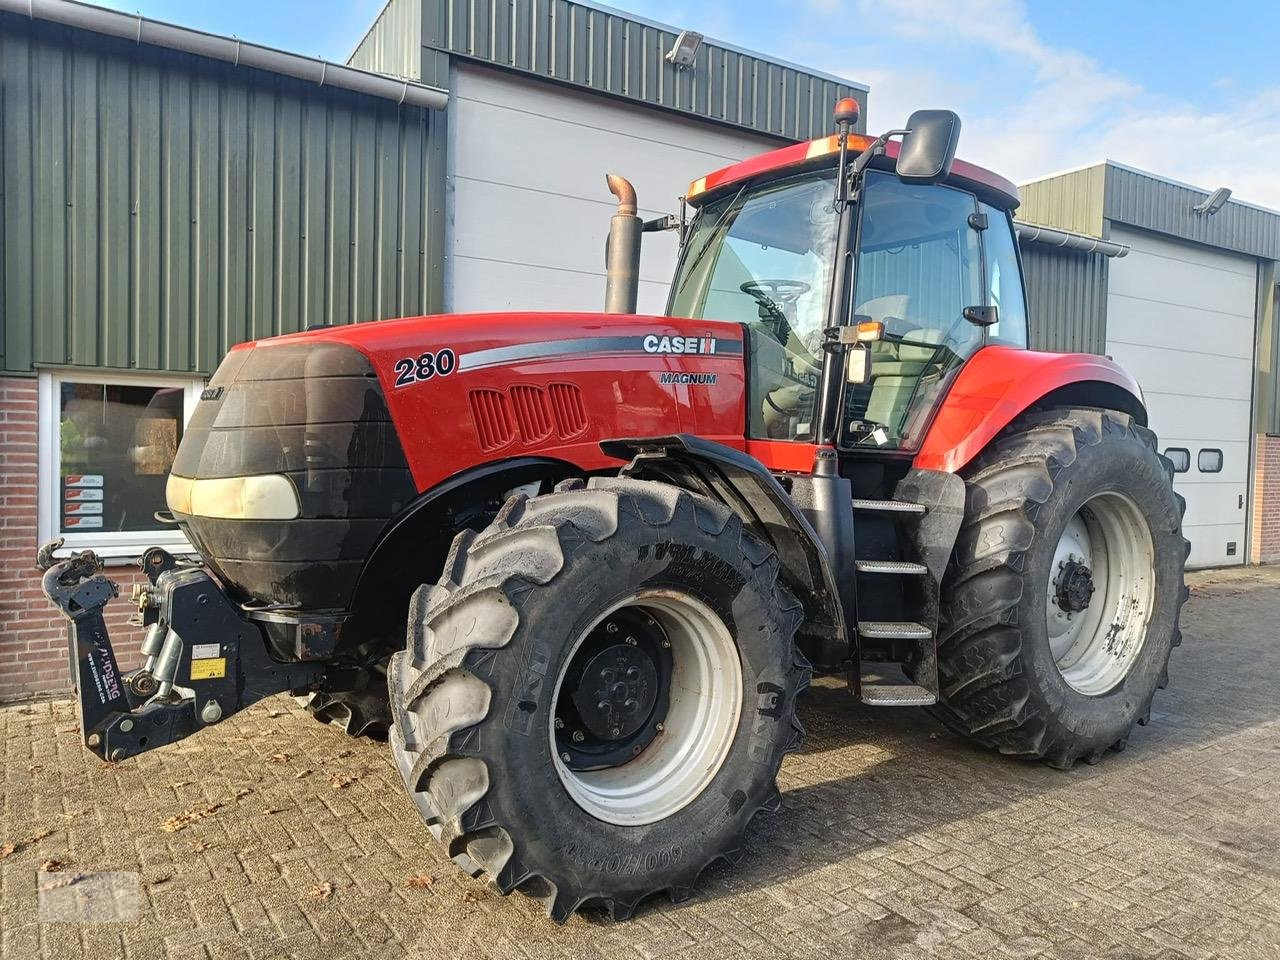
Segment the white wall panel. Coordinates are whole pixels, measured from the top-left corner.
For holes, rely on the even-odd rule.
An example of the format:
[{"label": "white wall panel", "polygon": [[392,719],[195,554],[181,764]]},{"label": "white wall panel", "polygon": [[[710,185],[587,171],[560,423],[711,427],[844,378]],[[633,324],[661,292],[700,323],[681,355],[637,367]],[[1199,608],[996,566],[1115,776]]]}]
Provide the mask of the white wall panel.
[{"label": "white wall panel", "polygon": [[[604,174],[615,171],[630,179],[636,188],[642,218],[678,211],[677,199],[693,179],[744,158],[783,145],[777,141],[479,67],[458,66],[450,119],[451,176],[450,213],[452,240],[446,278],[447,305],[454,311],[525,309],[599,310],[604,300],[603,245],[616,202],[605,187]],[[640,312],[661,313],[675,262],[676,244],[674,233],[645,234],[641,267]]]}]

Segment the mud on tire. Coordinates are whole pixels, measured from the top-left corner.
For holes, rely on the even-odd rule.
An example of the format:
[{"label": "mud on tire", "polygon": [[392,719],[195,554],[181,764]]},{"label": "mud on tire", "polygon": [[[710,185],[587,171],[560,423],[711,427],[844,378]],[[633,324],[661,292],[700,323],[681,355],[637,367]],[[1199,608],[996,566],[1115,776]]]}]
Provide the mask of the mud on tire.
[{"label": "mud on tire", "polygon": [[[675,902],[688,896],[702,870],[715,860],[737,861],[745,828],[759,810],[778,807],[776,775],[784,754],[798,746],[803,732],[795,715],[795,698],[808,684],[811,669],[792,643],[803,613],[798,602],[778,583],[778,560],[772,551],[743,531],[740,519],[721,504],[667,485],[623,479],[595,479],[587,486],[569,480],[550,495],[510,499],[492,526],[479,535],[464,531],[455,541],[439,584],[418,589],[411,604],[407,650],[393,655],[388,677],[393,713],[390,746],[408,789],[432,833],[459,866],[473,875],[485,874],[501,893],[519,890],[542,900],[550,916],[561,923],[581,906],[598,906],[623,919],[648,895],[666,891]],[[557,774],[552,722],[554,687],[575,646],[604,612],[638,591],[683,591],[711,609],[732,635],[741,664],[741,709],[724,759],[713,779],[681,809],[645,825],[618,825],[594,817],[575,801]]]},{"label": "mud on tire", "polygon": [[[1180,643],[1179,616],[1185,597],[1184,566],[1189,547],[1180,530],[1185,504],[1171,487],[1172,464],[1157,452],[1155,435],[1125,414],[1107,410],[1074,409],[1039,412],[1019,418],[966,472],[966,514],[943,587],[938,649],[941,700],[934,713],[950,728],[1005,754],[1045,761],[1064,770],[1080,759],[1095,763],[1108,749],[1123,750],[1134,723],[1146,724],[1155,692],[1166,685],[1170,651]],[[1099,695],[1084,695],[1065,680],[1050,649],[1046,589],[1060,536],[1081,505],[1107,490],[1121,494],[1135,503],[1150,532],[1154,554],[1154,599],[1145,638],[1123,680]]]}]

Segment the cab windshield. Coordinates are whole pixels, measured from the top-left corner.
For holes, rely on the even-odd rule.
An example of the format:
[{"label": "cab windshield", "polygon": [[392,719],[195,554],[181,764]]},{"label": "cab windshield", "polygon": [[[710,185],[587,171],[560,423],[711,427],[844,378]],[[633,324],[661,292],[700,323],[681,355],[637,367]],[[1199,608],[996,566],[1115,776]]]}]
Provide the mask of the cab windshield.
[{"label": "cab windshield", "polygon": [[836,253],[835,171],[829,168],[737,191],[702,207],[694,221],[672,289],[668,315],[734,321],[746,325],[750,350],[748,436],[804,439],[811,435],[822,353],[820,346],[827,315],[827,300]]}]

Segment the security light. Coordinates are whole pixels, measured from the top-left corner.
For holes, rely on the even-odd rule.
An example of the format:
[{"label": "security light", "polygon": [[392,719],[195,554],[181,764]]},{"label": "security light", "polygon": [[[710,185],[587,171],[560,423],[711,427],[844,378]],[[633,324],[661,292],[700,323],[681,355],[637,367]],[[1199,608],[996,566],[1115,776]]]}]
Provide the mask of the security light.
[{"label": "security light", "polygon": [[679,69],[684,69],[689,67],[694,63],[697,52],[703,41],[703,35],[693,31],[685,30],[678,35],[672,47],[666,54],[666,59]]},{"label": "security light", "polygon": [[1231,196],[1232,192],[1229,188],[1221,187],[1213,191],[1205,200],[1193,207],[1195,213],[1203,215],[1213,215],[1220,211]]}]

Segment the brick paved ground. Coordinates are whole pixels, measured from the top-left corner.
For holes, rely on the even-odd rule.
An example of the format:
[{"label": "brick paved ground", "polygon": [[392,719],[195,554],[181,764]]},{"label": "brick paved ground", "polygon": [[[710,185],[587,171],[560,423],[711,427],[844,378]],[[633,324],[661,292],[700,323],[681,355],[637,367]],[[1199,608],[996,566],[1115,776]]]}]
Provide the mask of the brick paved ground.
[{"label": "brick paved ground", "polygon": [[[809,746],[783,766],[784,810],[757,821],[740,867],[712,870],[686,905],[654,904],[626,925],[581,917],[555,928],[528,899],[494,897],[442,859],[402,792],[381,745],[352,741],[302,715],[290,700],[274,699],[200,736],[117,766],[102,766],[78,746],[72,706],[67,701],[0,709],[3,779],[0,844],[52,832],[0,860],[0,955],[124,957],[551,957],[664,956],[857,957],[1280,958],[1280,636],[1279,568],[1197,577],[1171,687],[1158,699],[1152,725],[1137,731],[1127,752],[1065,774],[990,756],[941,731],[923,712],[867,711],[832,683],[815,689],[803,711]],[[102,871],[115,871],[134,921],[90,924],[39,921],[40,897],[53,915],[73,890],[101,891]],[[161,824],[190,810],[208,813],[171,833]],[[426,888],[405,885],[419,871],[433,880]],[[39,872],[46,859],[66,861],[59,872]]]}]

